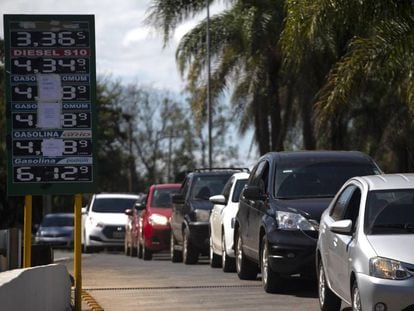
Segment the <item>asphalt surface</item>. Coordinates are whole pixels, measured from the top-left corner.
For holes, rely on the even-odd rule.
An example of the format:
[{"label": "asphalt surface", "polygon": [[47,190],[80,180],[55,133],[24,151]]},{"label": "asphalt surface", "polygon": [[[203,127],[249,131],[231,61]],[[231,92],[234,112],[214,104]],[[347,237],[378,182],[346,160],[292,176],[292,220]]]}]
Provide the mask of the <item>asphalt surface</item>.
[{"label": "asphalt surface", "polygon": [[[99,304],[105,311],[134,310],[278,310],[282,311],[301,310],[308,311],[319,310],[316,287],[312,282],[297,278],[286,279],[284,290],[277,294],[266,294],[261,286],[260,277],[253,281],[240,281],[235,273],[223,273],[221,269],[212,269],[205,258],[195,265],[185,265],[181,263],[171,263],[168,254],[154,255],[153,261],[146,261],[136,258],[128,257],[120,252],[102,252],[91,254],[83,254],[82,261],[83,289],[87,291]],[[62,263],[66,264],[69,272],[73,274],[73,255],[69,252],[55,251],[55,260]],[[82,310],[88,310],[83,303]],[[345,307],[343,311],[350,309]]]}]

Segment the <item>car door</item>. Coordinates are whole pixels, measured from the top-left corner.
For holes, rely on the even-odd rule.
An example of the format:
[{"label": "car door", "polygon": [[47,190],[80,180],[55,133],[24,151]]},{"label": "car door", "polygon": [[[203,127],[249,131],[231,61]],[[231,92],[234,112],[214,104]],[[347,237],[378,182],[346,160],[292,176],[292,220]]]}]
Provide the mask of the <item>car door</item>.
[{"label": "car door", "polygon": [[339,197],[332,211],[326,232],[328,251],[328,265],[324,268],[328,270],[329,277],[332,281],[331,286],[339,295],[347,297],[349,294],[349,278],[350,256],[355,244],[354,234],[349,235],[336,233],[332,232],[329,227],[333,222],[346,219],[352,220],[353,224],[353,232],[355,232],[359,212],[361,196],[361,189],[353,183],[343,190],[342,194]]},{"label": "car door", "polygon": [[[249,214],[247,218],[246,237],[245,242],[243,242],[246,249],[246,255],[252,258],[258,259],[260,241],[259,237],[261,221],[265,208],[264,209],[265,202],[261,200],[249,200]],[[268,183],[269,168],[269,164],[267,160],[262,160],[258,165],[250,184],[253,186],[256,186],[260,188],[262,193],[267,193]]]},{"label": "car door", "polygon": [[226,199],[226,204],[215,204],[212,210],[211,219],[211,236],[213,244],[215,250],[221,249],[222,224],[222,215],[227,203],[228,203],[230,190],[234,182],[234,177],[232,177],[226,184],[223,189],[222,194]]},{"label": "car door", "polygon": [[[181,244],[183,239],[182,236],[182,224],[184,220],[184,216],[183,211],[185,205],[185,202],[184,203],[184,204],[173,204],[172,214],[171,219],[171,227],[172,233],[176,240]],[[184,197],[184,201],[186,202],[186,197],[188,193],[190,181],[189,178],[186,178],[180,190],[179,194],[180,194]]]}]

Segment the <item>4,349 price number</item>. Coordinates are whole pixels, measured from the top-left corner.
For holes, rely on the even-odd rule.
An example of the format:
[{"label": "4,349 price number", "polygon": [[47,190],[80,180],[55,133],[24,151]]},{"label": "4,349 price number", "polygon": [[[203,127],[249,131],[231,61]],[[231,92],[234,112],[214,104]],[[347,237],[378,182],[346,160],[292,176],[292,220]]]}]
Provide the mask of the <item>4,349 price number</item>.
[{"label": "4,349 price number", "polygon": [[56,182],[85,181],[91,181],[91,170],[92,170],[90,165],[82,165],[80,166],[39,166],[29,167],[23,166],[14,168],[14,176],[15,182]]}]

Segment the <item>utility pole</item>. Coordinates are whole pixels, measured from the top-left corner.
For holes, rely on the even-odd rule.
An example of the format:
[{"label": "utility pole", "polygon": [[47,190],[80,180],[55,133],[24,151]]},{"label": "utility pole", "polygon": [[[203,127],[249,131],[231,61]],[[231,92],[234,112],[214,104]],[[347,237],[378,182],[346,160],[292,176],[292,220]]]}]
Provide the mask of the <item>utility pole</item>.
[{"label": "utility pole", "polygon": [[210,51],[210,7],[209,1],[211,0],[206,0],[207,18],[206,41],[207,63],[207,99],[208,121],[208,139],[209,149],[208,153],[209,155],[209,159],[208,163],[210,168],[214,167],[213,166],[212,155],[213,151],[212,142],[212,112],[211,91],[211,87],[210,82],[211,78],[211,74]]}]

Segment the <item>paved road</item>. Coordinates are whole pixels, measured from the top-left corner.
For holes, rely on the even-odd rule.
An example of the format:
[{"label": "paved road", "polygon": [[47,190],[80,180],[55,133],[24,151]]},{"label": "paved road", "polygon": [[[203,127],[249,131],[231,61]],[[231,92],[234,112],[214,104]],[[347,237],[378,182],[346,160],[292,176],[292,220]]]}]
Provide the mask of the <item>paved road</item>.
[{"label": "paved road", "polygon": [[[266,294],[261,287],[260,279],[253,281],[240,281],[235,273],[223,273],[221,269],[212,269],[208,264],[207,260],[202,260],[198,265],[185,265],[181,263],[170,263],[168,254],[154,255],[153,261],[146,261],[126,256],[122,253],[110,252],[102,252],[82,256],[83,276],[83,288],[87,290],[106,311],[133,310],[276,310],[280,311],[303,310],[310,311],[319,309],[316,288],[310,282],[306,282],[300,279],[291,279],[286,282],[284,292],[277,294]],[[55,258],[67,257],[63,260],[72,274],[73,264],[70,253],[56,252]]]}]

